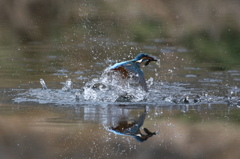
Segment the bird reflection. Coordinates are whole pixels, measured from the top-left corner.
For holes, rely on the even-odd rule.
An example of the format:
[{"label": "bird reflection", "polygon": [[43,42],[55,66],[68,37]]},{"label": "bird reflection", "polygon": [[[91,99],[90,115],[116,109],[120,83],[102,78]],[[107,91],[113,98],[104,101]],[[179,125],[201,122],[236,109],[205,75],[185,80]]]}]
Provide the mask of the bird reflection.
[{"label": "bird reflection", "polygon": [[142,126],[144,122],[147,113],[145,110],[138,118],[137,120],[127,120],[119,121],[117,124],[117,126],[108,127],[107,130],[116,134],[121,135],[131,136],[135,138],[137,141],[142,142],[146,141],[146,140],[154,135],[156,135],[156,132],[152,132],[146,128],[143,128],[144,134],[140,131],[140,129]]}]

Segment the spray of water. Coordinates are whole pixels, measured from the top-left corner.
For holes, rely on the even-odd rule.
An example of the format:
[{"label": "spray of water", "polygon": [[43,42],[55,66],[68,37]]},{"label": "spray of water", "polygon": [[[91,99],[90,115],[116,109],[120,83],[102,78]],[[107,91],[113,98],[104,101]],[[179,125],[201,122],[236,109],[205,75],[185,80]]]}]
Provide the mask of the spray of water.
[{"label": "spray of water", "polygon": [[98,105],[101,103],[109,103],[130,102],[132,105],[134,102],[157,106],[158,105],[164,106],[173,104],[182,105],[219,102],[226,102],[230,104],[239,106],[239,99],[237,94],[240,92],[239,88],[235,87],[229,91],[229,95],[225,97],[217,97],[209,94],[200,90],[195,89],[194,92],[189,92],[190,90],[178,83],[159,82],[154,80],[151,76],[146,82],[149,89],[149,92],[146,93],[134,78],[134,76],[123,80],[117,72],[111,72],[111,70],[106,69],[103,73],[99,78],[95,78],[86,83],[82,88],[73,88],[72,80],[68,78],[61,89],[54,89],[48,88],[44,80],[40,79],[41,88],[34,89],[30,89],[22,93],[19,93],[17,98],[12,99],[16,102],[24,102],[31,101],[41,103],[54,103],[59,105],[74,104],[85,104]]},{"label": "spray of water", "polygon": [[83,95],[84,99],[89,100],[97,101],[118,102],[133,101],[135,102],[144,100],[147,94],[147,93],[143,91],[141,87],[136,84],[137,83],[134,79],[130,77],[129,79],[122,79],[118,73],[110,71],[106,69],[100,78],[96,78],[88,82],[84,87]]},{"label": "spray of water", "polygon": [[42,79],[40,79],[40,83],[42,86],[43,91],[44,90],[48,88],[47,87],[44,80]]},{"label": "spray of water", "polygon": [[[133,78],[125,79],[121,79],[119,74],[112,72],[106,69],[102,75],[98,78],[95,78],[86,83],[83,88],[79,88],[75,89],[73,86],[71,79],[67,79],[64,85],[61,89],[53,89],[47,88],[46,84],[43,79],[40,79],[40,83],[43,89],[30,89],[23,93],[19,94],[21,96],[14,99],[17,102],[32,101],[42,103],[68,104],[73,104],[81,102],[89,102],[93,103],[108,102],[135,102],[144,101],[147,99],[148,93],[145,92]],[[153,80],[152,78],[148,81],[149,85],[153,84]]]},{"label": "spray of water", "polygon": [[67,79],[65,83],[63,88],[61,89],[64,91],[70,91],[72,88],[72,83],[71,79]]}]

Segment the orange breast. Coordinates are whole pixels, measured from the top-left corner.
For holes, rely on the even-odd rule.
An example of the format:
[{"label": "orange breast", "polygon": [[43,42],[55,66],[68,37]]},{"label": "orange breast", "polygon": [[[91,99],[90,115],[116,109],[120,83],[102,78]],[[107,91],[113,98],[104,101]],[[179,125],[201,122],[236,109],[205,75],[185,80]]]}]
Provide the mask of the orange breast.
[{"label": "orange breast", "polygon": [[119,67],[115,69],[111,69],[117,71],[118,71],[122,74],[122,78],[125,79],[128,75],[128,73],[124,67]]}]

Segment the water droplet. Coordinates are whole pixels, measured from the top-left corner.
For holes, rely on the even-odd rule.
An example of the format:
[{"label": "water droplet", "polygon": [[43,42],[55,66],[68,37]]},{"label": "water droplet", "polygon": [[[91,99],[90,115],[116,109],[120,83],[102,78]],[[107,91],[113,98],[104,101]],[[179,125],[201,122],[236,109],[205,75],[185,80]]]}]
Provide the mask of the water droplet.
[{"label": "water droplet", "polygon": [[47,87],[44,80],[42,79],[40,79],[40,84],[42,85],[42,89],[45,89],[43,90],[47,89]]},{"label": "water droplet", "polygon": [[154,84],[154,80],[151,76],[147,81],[148,85],[151,86]]},{"label": "water droplet", "polygon": [[70,91],[72,86],[72,84],[71,79],[67,79],[63,88],[61,89],[64,91]]},{"label": "water droplet", "polygon": [[79,101],[80,97],[80,92],[76,92],[75,94],[76,98],[76,101]]},{"label": "water droplet", "polygon": [[168,72],[171,73],[174,71],[170,69],[169,70],[168,68]]}]

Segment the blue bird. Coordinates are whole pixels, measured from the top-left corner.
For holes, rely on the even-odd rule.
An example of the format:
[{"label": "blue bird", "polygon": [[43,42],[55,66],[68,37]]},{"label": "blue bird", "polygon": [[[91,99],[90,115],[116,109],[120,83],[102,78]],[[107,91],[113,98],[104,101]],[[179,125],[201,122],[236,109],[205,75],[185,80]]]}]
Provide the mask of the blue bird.
[{"label": "blue bird", "polygon": [[124,120],[118,121],[117,125],[108,128],[106,127],[107,130],[116,134],[121,135],[130,136],[134,137],[137,141],[142,142],[146,141],[148,138],[152,137],[152,136],[157,134],[157,132],[152,132],[147,129],[148,128],[143,128],[143,129],[145,133],[144,135],[140,130],[144,122],[147,113],[145,110],[144,113],[143,113],[139,116],[137,120]]},{"label": "blue bird", "polygon": [[108,69],[110,70],[117,71],[121,73],[123,79],[127,78],[131,74],[135,76],[133,77],[137,80],[144,90],[144,91],[148,92],[148,90],[144,76],[144,74],[140,68],[141,64],[145,63],[143,64],[146,66],[152,61],[157,61],[157,60],[150,56],[144,53],[139,53],[135,58],[135,59],[118,63],[114,64],[114,65],[109,67]]}]

